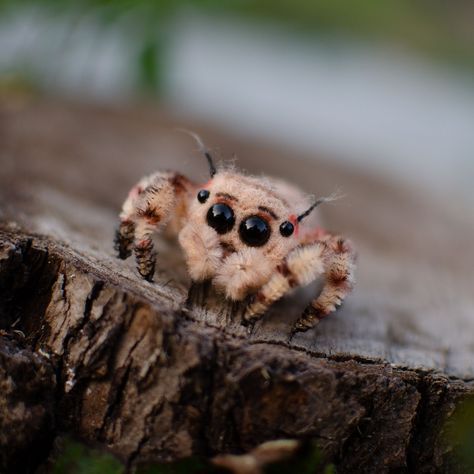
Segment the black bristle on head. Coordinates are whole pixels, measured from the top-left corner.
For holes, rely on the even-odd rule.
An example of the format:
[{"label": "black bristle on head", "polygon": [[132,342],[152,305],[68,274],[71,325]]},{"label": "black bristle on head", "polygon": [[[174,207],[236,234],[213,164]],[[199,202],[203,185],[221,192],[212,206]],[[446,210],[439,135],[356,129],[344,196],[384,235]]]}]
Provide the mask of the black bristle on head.
[{"label": "black bristle on head", "polygon": [[200,151],[206,158],[208,162],[210,174],[211,178],[213,178],[217,172],[217,169],[214,163],[212,156],[200,137],[199,135],[194,132],[184,129],[178,129],[178,130],[191,136],[197,143]]},{"label": "black bristle on head", "polygon": [[207,150],[203,152],[205,153],[204,154],[208,161],[208,162],[210,173],[211,178],[213,178],[217,172],[217,170],[214,164],[213,159],[209,152]]},{"label": "black bristle on head", "polygon": [[326,202],[330,202],[341,198],[342,196],[337,192],[336,192],[327,197],[323,197],[316,199],[316,201],[304,212],[297,217],[297,221],[300,222],[309,215],[310,215],[313,210],[321,204]]}]

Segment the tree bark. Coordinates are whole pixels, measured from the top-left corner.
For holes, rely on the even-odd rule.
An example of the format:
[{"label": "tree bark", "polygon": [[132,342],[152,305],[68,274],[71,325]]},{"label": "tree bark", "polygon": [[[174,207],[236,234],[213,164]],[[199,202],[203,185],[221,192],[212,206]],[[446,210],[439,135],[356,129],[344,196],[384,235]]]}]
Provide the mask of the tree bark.
[{"label": "tree bark", "polygon": [[[409,249],[384,242],[385,236],[369,231],[360,223],[353,226],[361,251],[361,288],[341,311],[315,329],[288,341],[291,324],[306,302],[300,294],[275,307],[250,333],[241,324],[236,309],[197,287],[188,300],[188,281],[176,244],[160,239],[160,266],[155,284],[137,278],[132,263],[115,260],[111,251],[117,205],[140,174],[168,166],[188,154],[181,136],[169,138],[171,125],[178,120],[166,114],[134,109],[121,111],[72,105],[29,102],[4,106],[0,116],[1,157],[0,294],[0,469],[33,469],[46,458],[55,435],[69,431],[84,441],[104,446],[131,467],[141,463],[172,460],[196,454],[210,457],[220,453],[248,451],[261,442],[277,438],[316,439],[327,460],[335,463],[339,472],[443,472],[456,468],[443,430],[458,401],[473,393],[473,330],[455,346],[440,344],[440,339],[451,341],[472,322],[453,312],[449,331],[438,321],[437,332],[424,331],[437,321],[431,313],[420,309],[421,290],[401,300],[392,273],[401,251],[417,253],[437,265],[445,258],[429,242],[423,250],[414,238]],[[299,162],[301,176],[314,175],[322,182],[337,176],[365,195],[365,213],[379,189],[390,192],[394,200],[410,199],[399,189],[323,163]],[[260,159],[262,169],[268,168],[269,149],[256,145],[244,146]],[[466,261],[446,260],[443,268],[456,270],[459,276],[473,268]],[[208,129],[202,134],[229,147],[238,145]],[[288,159],[288,155],[275,151],[272,167],[276,173]],[[338,213],[343,231],[356,221],[344,209]],[[466,241],[474,235],[464,224],[456,223]],[[187,174],[197,174],[199,158],[193,159]],[[406,219],[414,224],[420,216],[414,209]],[[26,464],[20,462],[25,451],[35,453]],[[381,212],[398,213],[388,202]],[[419,276],[421,270],[413,264],[411,279]],[[427,206],[432,223],[440,217]],[[472,311],[472,301],[465,300],[466,309]]]}]

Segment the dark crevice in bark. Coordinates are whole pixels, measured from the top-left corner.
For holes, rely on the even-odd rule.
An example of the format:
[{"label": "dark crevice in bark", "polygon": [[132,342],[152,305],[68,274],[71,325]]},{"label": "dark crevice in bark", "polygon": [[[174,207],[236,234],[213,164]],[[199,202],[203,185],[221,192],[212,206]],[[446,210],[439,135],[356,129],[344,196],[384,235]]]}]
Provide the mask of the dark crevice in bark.
[{"label": "dark crevice in bark", "polygon": [[129,380],[131,368],[130,362],[127,366],[122,369],[122,373],[116,373],[114,376],[109,397],[107,410],[104,417],[103,416],[102,424],[98,431],[98,440],[106,442],[106,435],[105,433],[109,423],[115,419],[124,395],[124,389]]},{"label": "dark crevice in bark", "polygon": [[443,469],[439,468],[437,472],[466,472],[455,457],[448,454],[452,450],[447,443],[448,439],[445,432],[446,424],[459,402],[467,397],[473,397],[474,394],[472,384],[467,391],[459,380],[449,382],[446,377],[436,374],[419,375],[415,385],[421,396],[417,411],[413,421],[413,426],[407,451],[407,464],[409,472],[417,472],[428,473],[432,472],[432,466],[444,466]]},{"label": "dark crevice in bark", "polygon": [[[426,423],[426,416],[428,415],[429,393],[429,388],[427,391],[427,384],[424,375],[419,375],[416,383],[416,387],[421,396],[413,422],[407,453],[407,467],[409,472],[415,472],[417,465],[420,459],[417,444],[420,439],[422,439],[423,423]],[[429,445],[425,448],[429,450]]]},{"label": "dark crevice in bark", "polygon": [[131,470],[140,454],[143,448],[150,439],[152,435],[155,421],[163,407],[163,403],[161,401],[154,405],[151,410],[149,414],[145,417],[143,435],[139,441],[135,449],[128,457],[126,462],[126,466],[127,470]]},{"label": "dark crevice in bark", "polygon": [[15,322],[15,328],[27,334],[34,334],[39,328],[46,308],[50,301],[52,288],[57,272],[59,264],[55,256],[50,255],[47,248],[41,248],[33,247],[33,238],[27,238],[16,241],[9,249],[5,246],[7,254],[6,260],[0,262],[0,328],[8,329]]},{"label": "dark crevice in bark", "polygon": [[[19,238],[10,246],[5,246],[5,240],[0,245],[0,249],[6,249],[7,258],[0,261],[0,327],[6,331],[7,336],[0,337],[4,344],[11,345],[11,359],[0,360],[0,385],[2,381],[1,371],[5,369],[8,379],[13,379],[18,388],[15,392],[3,391],[0,395],[0,404],[8,403],[10,414],[0,413],[0,431],[4,431],[7,440],[1,439],[0,449],[8,459],[0,465],[0,472],[14,472],[34,472],[47,458],[51,450],[55,433],[54,425],[57,388],[57,364],[54,358],[49,360],[41,355],[39,360],[29,348],[34,347],[42,331],[43,317],[51,298],[52,289],[59,267],[59,260],[44,247],[34,247],[32,238]],[[23,366],[21,378],[15,379],[15,352],[23,358],[27,354],[31,362]],[[21,404],[22,416],[15,421],[15,426],[8,426],[8,419],[14,416],[16,404]],[[14,336],[17,331],[26,335],[26,339]],[[18,436],[13,442],[7,441],[9,436]],[[16,342],[7,342],[13,334]],[[33,375],[27,376],[33,367],[35,371]],[[18,437],[28,441],[26,445]],[[37,380],[41,375],[43,380]],[[24,428],[21,423],[27,423]]]},{"label": "dark crevice in bark", "polygon": [[[79,335],[83,332],[90,334],[91,343],[94,333],[94,324],[90,324],[91,311],[95,300],[99,297],[101,291],[104,285],[104,281],[95,281],[91,291],[87,297],[84,306],[82,318],[75,328],[68,333],[65,340],[64,349],[65,353],[63,357],[66,356],[70,348],[70,343],[74,343]],[[91,345],[90,343],[86,348],[82,350],[82,353],[75,365],[76,377],[77,381],[81,379],[81,371],[83,368],[83,362],[87,352]],[[89,331],[87,331],[89,324],[90,326]],[[90,362],[89,365],[93,365]]]}]

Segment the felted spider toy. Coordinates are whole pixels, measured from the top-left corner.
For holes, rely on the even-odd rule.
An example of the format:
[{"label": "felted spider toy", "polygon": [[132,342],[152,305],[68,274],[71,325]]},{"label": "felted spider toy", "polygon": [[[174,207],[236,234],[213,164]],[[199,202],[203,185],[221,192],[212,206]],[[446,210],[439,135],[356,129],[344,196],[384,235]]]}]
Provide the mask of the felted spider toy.
[{"label": "felted spider toy", "polygon": [[[306,197],[302,192],[279,180],[247,176],[234,170],[216,169],[211,156],[197,135],[193,134],[208,161],[211,179],[205,185],[198,185],[179,173],[159,172],[143,178],[131,190],[123,205],[115,240],[115,248],[119,258],[126,259],[135,251],[138,273],[151,283],[154,274],[156,257],[151,236],[163,227],[177,237],[184,252],[189,274],[194,283],[209,281],[231,301],[249,301],[243,313],[243,322],[254,322],[262,316],[271,304],[297,286],[304,286],[323,276],[322,291],[306,308],[294,327],[293,332],[308,330],[336,309],[352,289],[354,278],[355,254],[349,241],[315,226],[313,210],[320,204],[332,198],[318,199],[308,207]],[[303,204],[307,209],[297,213]]]}]

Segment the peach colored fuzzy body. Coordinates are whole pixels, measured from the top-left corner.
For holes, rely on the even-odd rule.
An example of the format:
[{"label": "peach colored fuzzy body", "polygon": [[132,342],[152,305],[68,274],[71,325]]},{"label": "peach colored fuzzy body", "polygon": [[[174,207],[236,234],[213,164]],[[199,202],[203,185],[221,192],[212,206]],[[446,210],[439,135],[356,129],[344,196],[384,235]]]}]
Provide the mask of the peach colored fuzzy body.
[{"label": "peach colored fuzzy body", "polygon": [[[254,178],[231,172],[224,172],[217,175],[206,187],[211,194],[205,205],[193,200],[189,210],[187,222],[179,235],[179,241],[185,253],[190,274],[195,282],[213,278],[214,285],[223,291],[230,300],[241,300],[264,284],[269,278],[272,272],[287,254],[299,244],[297,238],[285,238],[279,234],[279,225],[291,215],[308,207],[308,203],[303,195],[285,183]],[[250,215],[258,215],[268,220],[272,229],[270,239],[264,247],[248,247],[239,239],[238,224],[229,232],[219,237],[206,223],[206,214],[210,205],[221,202],[232,206],[237,222]],[[211,232],[215,235],[210,251],[208,245],[213,237],[206,237]],[[226,247],[234,250],[230,255],[224,256]],[[216,252],[220,252],[220,258],[212,258]],[[270,210],[277,218],[272,217],[264,208]],[[206,236],[205,240],[196,236]],[[196,250],[196,245],[201,247]]]},{"label": "peach colored fuzzy body", "polygon": [[[322,292],[309,306],[297,324],[295,330],[305,330],[336,309],[353,286],[354,254],[350,243],[321,229],[318,225],[316,212],[311,214],[300,224],[296,218],[310,206],[310,200],[296,188],[281,180],[248,176],[232,170],[221,170],[205,186],[198,186],[182,176],[171,172],[157,173],[143,179],[133,188],[123,206],[116,244],[120,257],[127,258],[134,246],[139,271],[145,279],[152,280],[154,269],[154,257],[151,237],[160,227],[165,227],[167,232],[176,235],[184,252],[189,274],[194,282],[209,281],[230,300],[239,301],[252,297],[244,315],[245,320],[250,321],[259,318],[270,305],[297,285],[305,285],[323,275],[324,283]],[[262,246],[249,246],[239,233],[239,224],[250,216],[257,216],[266,222],[270,229],[268,241]],[[232,209],[236,223],[225,233],[218,233],[208,224],[207,213],[212,205],[222,203]],[[285,220],[294,224],[294,232],[289,236],[281,235],[280,226]],[[209,192],[205,202],[200,202],[196,197],[200,189]]]}]

